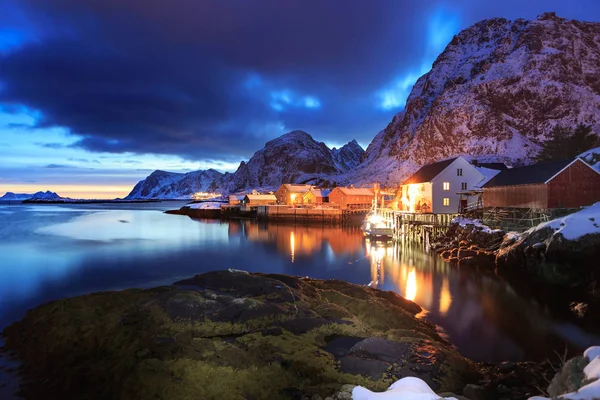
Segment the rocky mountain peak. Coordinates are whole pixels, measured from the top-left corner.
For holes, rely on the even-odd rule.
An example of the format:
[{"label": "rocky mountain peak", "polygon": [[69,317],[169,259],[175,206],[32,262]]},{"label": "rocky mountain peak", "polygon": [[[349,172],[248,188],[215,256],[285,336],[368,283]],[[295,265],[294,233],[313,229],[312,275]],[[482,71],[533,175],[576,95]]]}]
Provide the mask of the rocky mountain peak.
[{"label": "rocky mountain peak", "polygon": [[479,160],[502,161],[515,165],[531,163],[550,131],[557,125],[573,127],[580,123],[590,124],[595,132],[600,133],[600,23],[571,21],[558,17],[552,13],[546,13],[531,21],[519,19],[513,21],[497,18],[481,21],[457,34],[433,64],[431,71],[419,78],[408,97],[405,108],[395,116],[389,125],[377,135],[367,150],[364,164],[352,178],[359,183],[376,172],[390,183],[397,183],[421,165],[454,156],[477,156]]}]

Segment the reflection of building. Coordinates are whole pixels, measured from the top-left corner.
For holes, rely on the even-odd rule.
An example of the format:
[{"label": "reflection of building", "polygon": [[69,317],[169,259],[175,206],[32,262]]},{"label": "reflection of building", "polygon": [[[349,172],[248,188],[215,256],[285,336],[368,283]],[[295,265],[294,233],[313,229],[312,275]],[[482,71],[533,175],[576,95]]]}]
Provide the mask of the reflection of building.
[{"label": "reflection of building", "polygon": [[303,195],[313,187],[311,185],[295,184],[282,184],[278,190],[276,191],[275,195],[279,204],[286,204],[288,205],[302,203],[303,201]]},{"label": "reflection of building", "polygon": [[423,166],[401,184],[401,202],[399,206],[401,210],[413,212],[454,213],[459,212],[459,197],[458,192],[469,190],[484,179],[483,175],[471,164],[462,157],[458,157]]},{"label": "reflection of building", "polygon": [[303,196],[303,202],[309,204],[315,204],[324,203],[328,202],[328,196],[331,191],[323,189],[317,189],[313,188],[306,192]]},{"label": "reflection of building", "polygon": [[369,208],[373,205],[374,194],[373,190],[369,188],[338,187],[337,187],[330,192],[329,197],[329,203],[337,205],[342,209],[358,209]]}]

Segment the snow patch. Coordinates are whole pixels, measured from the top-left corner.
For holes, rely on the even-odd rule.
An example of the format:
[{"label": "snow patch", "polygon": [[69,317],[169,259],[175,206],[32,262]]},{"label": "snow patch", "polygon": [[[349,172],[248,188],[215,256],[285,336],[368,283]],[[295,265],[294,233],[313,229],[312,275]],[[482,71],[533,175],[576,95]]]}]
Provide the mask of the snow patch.
[{"label": "snow patch", "polygon": [[[352,396],[352,400],[437,400],[442,399],[422,380],[415,377],[405,377],[395,382],[384,392],[373,392],[363,387],[358,386],[353,389]],[[449,400],[457,400],[454,398],[443,398]]]},{"label": "snow patch", "polygon": [[600,234],[600,202],[583,209],[575,213],[543,223],[532,229],[528,232],[534,232],[534,231],[550,227],[555,231],[554,235],[561,233],[566,240],[576,240],[581,237],[590,234]]},{"label": "snow patch", "polygon": [[188,207],[191,209],[212,210],[220,210],[221,206],[225,203],[217,202],[201,202],[203,203],[198,203],[190,204]]},{"label": "snow patch", "polygon": [[479,231],[490,234],[503,231],[499,229],[493,229],[489,228],[489,226],[482,224],[480,220],[463,217],[455,217],[452,221],[452,223],[458,223],[460,227],[465,227],[469,225],[473,225],[481,230]]}]

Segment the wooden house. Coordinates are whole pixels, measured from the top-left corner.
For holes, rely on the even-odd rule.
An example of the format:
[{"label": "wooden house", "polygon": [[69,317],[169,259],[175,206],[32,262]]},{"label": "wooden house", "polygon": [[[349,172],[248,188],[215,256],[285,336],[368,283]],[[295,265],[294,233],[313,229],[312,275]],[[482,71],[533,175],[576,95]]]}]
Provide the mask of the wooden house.
[{"label": "wooden house", "polygon": [[228,201],[229,205],[238,205],[242,204],[245,196],[242,194],[230,194],[228,197]]},{"label": "wooden house", "polygon": [[252,206],[267,205],[274,205],[277,203],[277,199],[275,195],[271,194],[248,194],[244,196],[243,204],[247,207]]},{"label": "wooden house", "polygon": [[338,187],[337,187],[329,193],[329,203],[337,205],[342,209],[363,209],[372,207],[374,196],[374,191],[369,188]]},{"label": "wooden house", "polygon": [[275,193],[275,195],[279,204],[285,204],[289,205],[296,204],[301,204],[303,201],[303,195],[310,190],[311,190],[312,186],[303,184],[282,184],[279,189]]},{"label": "wooden house", "polygon": [[400,190],[400,201],[398,205],[398,210],[413,212],[432,212],[438,214],[457,213],[461,207],[459,203],[459,193],[473,189],[477,184],[485,179],[484,175],[474,166],[462,157],[457,157],[423,166],[411,176],[402,183]]},{"label": "wooden house", "polygon": [[483,201],[485,207],[549,209],[558,208],[574,208],[590,205],[600,200],[600,173],[580,158],[569,160],[539,164],[503,170],[484,185]]},{"label": "wooden house", "polygon": [[329,201],[328,196],[331,191],[330,190],[318,189],[313,188],[305,193],[303,196],[303,203],[308,204],[315,204],[326,203]]}]

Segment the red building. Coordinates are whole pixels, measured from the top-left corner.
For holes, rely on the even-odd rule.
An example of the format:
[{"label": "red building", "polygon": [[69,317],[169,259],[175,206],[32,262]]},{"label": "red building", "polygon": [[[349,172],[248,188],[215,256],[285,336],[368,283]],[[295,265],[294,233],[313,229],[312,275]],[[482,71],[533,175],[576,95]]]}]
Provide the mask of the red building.
[{"label": "red building", "polygon": [[553,162],[503,170],[483,186],[483,202],[485,207],[550,209],[555,208],[576,208],[593,204],[600,201],[600,174],[583,160],[577,158],[572,160]]},{"label": "red building", "polygon": [[329,203],[339,205],[341,209],[362,209],[371,207],[375,196],[373,190],[369,188],[359,188],[335,187],[329,194]]}]

